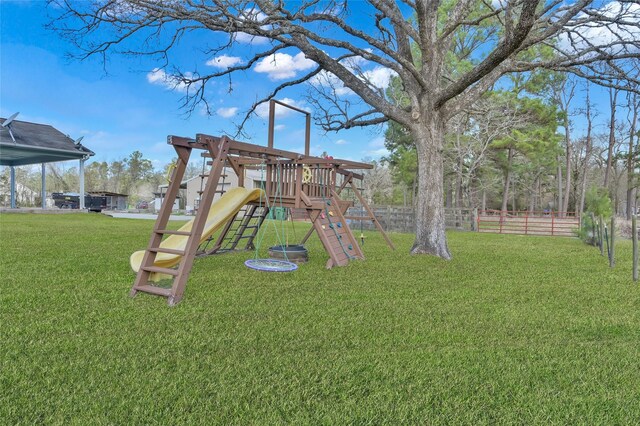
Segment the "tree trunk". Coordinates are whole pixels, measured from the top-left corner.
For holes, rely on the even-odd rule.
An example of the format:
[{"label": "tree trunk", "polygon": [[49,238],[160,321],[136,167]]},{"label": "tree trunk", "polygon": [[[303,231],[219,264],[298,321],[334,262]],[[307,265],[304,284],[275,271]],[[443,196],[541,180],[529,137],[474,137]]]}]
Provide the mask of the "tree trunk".
[{"label": "tree trunk", "polygon": [[509,189],[511,178],[511,172],[513,156],[513,148],[508,148],[507,168],[505,174],[504,184],[503,191],[503,196],[501,210],[502,212],[506,212],[508,208],[508,203]]},{"label": "tree trunk", "polygon": [[590,105],[590,98],[589,87],[587,83],[586,100],[586,108],[587,128],[586,143],[584,165],[582,173],[581,192],[579,207],[578,211],[580,215],[584,210],[586,191],[586,185],[589,166],[591,155],[592,146],[591,142],[592,122],[591,112]]},{"label": "tree trunk", "polygon": [[539,184],[540,176],[536,175],[532,189],[530,192],[530,195],[529,212],[532,213],[536,211],[537,203],[537,197],[539,188]]},{"label": "tree trunk", "polygon": [[412,135],[416,144],[418,160],[418,179],[416,209],[416,239],[411,250],[411,254],[430,254],[449,260],[451,256],[447,243],[445,231],[445,221],[443,195],[444,168],[442,151],[443,147],[445,122],[440,113],[436,111],[422,117],[422,121],[412,128]]},{"label": "tree trunk", "polygon": [[610,102],[611,114],[610,118],[609,139],[607,154],[607,163],[605,173],[603,187],[608,188],[610,178],[610,174],[612,166],[613,156],[613,151],[615,143],[615,122],[616,106],[618,91],[617,89],[610,89]]},{"label": "tree trunk", "polygon": [[630,106],[633,108],[632,117],[630,123],[630,128],[627,163],[627,191],[626,210],[627,220],[631,220],[631,216],[634,214],[635,210],[636,184],[635,186],[635,163],[634,159],[636,154],[634,144],[634,137],[636,132],[636,128],[638,111],[636,107],[636,101],[637,95],[628,95],[634,99],[630,102]]},{"label": "tree trunk", "polygon": [[555,207],[554,205],[554,210],[559,211],[561,210],[563,203],[563,195],[562,172],[561,159],[558,155],[557,160],[557,188],[558,194],[557,203]]},{"label": "tree trunk", "polygon": [[562,213],[560,214],[565,215],[568,210],[569,206],[569,198],[571,186],[571,158],[572,152],[571,152],[570,127],[569,120],[567,111],[564,117],[565,136],[566,150],[566,160],[565,181],[564,200],[561,209]]}]

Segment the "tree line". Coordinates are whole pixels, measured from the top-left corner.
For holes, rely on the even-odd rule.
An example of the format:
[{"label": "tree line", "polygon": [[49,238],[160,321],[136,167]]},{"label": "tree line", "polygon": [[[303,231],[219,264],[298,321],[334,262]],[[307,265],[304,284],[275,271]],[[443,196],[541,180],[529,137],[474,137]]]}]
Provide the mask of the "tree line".
[{"label": "tree line", "polygon": [[[170,163],[160,168],[154,168],[152,161],[145,158],[142,152],[136,150],[128,156],[117,160],[107,161],[88,161],[85,167],[85,192],[110,192],[129,195],[129,206],[134,206],[139,200],[151,200],[160,185],[166,183]],[[45,168],[46,178],[46,191],[48,195],[55,192],[68,193],[77,193],[79,189],[79,165],[75,162],[62,162],[58,163],[47,163]],[[15,167],[17,187],[16,195],[18,204],[24,207],[37,206],[42,205],[40,196],[42,174],[40,165]],[[0,172],[0,192],[2,196],[0,203],[6,207],[9,203],[10,180],[8,167]],[[191,163],[185,174],[185,179],[193,177],[200,173],[197,165]]]},{"label": "tree line", "polygon": [[[554,73],[545,73],[514,82],[507,89],[488,91],[481,100],[449,122],[446,128],[444,166],[444,202],[447,207],[487,210],[584,212],[586,195],[591,187],[604,188],[611,199],[616,214],[629,217],[637,208],[636,196],[639,179],[640,132],[638,118],[640,111],[640,97],[636,93],[608,87],[608,104],[593,105],[590,83]],[[417,163],[415,146],[409,133],[400,123],[392,122],[386,131],[385,144],[390,153],[384,160],[388,164],[395,183],[416,193]],[[605,129],[594,129],[594,118],[607,114],[609,118]],[[581,117],[587,125],[577,127],[574,121]],[[398,193],[388,201],[398,200]]]}]

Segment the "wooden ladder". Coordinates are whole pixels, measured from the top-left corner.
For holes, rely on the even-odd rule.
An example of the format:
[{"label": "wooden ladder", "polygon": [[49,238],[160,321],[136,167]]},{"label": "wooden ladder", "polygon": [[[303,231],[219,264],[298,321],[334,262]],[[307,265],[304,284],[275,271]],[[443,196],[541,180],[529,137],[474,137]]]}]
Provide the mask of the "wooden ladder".
[{"label": "wooden ladder", "polygon": [[[204,228],[225,162],[229,146],[229,139],[223,136],[217,145],[211,140],[207,140],[207,146],[212,158],[214,158],[201,201],[190,231],[178,231],[166,229],[167,224],[186,169],[192,148],[174,145],[178,158],[177,164],[173,171],[165,196],[139,270],[130,293],[131,298],[141,291],[155,295],[167,297],[169,306],[177,304],[182,298]],[[188,237],[185,249],[181,250],[168,249],[160,247],[164,235],[180,235]],[[176,269],[156,266],[154,264],[157,253],[168,253],[182,256]],[[172,287],[159,287],[149,281],[151,273],[165,274],[173,277]]]},{"label": "wooden ladder", "polygon": [[346,266],[351,260],[358,259],[364,259],[364,255],[343,215],[339,197],[332,191],[332,197],[328,199],[316,200],[322,202],[324,206],[321,210],[314,209],[309,211],[313,225],[325,248],[330,257],[325,267],[329,269],[335,266]]},{"label": "wooden ladder", "polygon": [[244,243],[244,248],[239,250],[253,250],[255,247],[253,242],[269,211],[269,207],[250,204],[245,207],[244,213],[241,217],[235,216],[228,221],[212,249],[203,251],[205,255],[208,255],[238,250],[241,240],[247,240]]}]

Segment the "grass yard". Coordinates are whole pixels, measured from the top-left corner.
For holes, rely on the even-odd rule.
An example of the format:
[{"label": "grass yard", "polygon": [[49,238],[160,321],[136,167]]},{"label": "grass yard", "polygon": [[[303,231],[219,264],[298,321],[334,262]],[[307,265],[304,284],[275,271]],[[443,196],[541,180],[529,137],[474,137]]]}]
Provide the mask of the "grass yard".
[{"label": "grass yard", "polygon": [[[640,420],[640,286],[631,282],[630,243],[622,241],[617,246],[618,266],[612,271],[597,250],[575,239],[463,233],[448,234],[454,261],[408,255],[412,235],[391,234],[398,249],[391,253],[378,234],[368,233],[364,250],[368,260],[325,271],[326,256],[315,236],[308,244],[311,261],[292,274],[272,274],[246,269],[242,262],[252,254],[231,254],[196,260],[182,303],[169,309],[165,299],[144,294],[128,298],[134,276],[127,262],[132,251],[145,247],[154,222],[111,218],[93,214],[48,215],[1,214],[0,222],[0,424],[348,424],[631,424]],[[298,238],[307,230],[298,223]]]}]

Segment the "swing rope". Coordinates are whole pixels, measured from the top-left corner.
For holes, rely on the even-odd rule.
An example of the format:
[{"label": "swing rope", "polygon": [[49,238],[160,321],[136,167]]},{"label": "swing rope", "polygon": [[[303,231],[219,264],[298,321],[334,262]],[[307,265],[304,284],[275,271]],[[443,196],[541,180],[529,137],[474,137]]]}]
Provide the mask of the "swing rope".
[{"label": "swing rope", "polygon": [[[269,272],[284,272],[293,271],[298,268],[297,264],[289,261],[275,220],[271,220],[273,225],[277,241],[283,249],[285,260],[267,259],[258,258],[258,254],[266,233],[266,229],[260,230],[255,248],[253,259],[246,260],[245,265],[252,269]],[[283,206],[281,186],[281,169],[279,161],[276,166],[276,181],[277,185],[274,200],[277,200],[280,196],[280,206]],[[261,162],[261,189],[265,192],[265,185],[264,168],[265,162]],[[269,206],[269,197],[265,194],[265,206],[271,213],[271,206]],[[263,209],[262,200],[260,196],[259,207]],[[282,230],[284,237],[284,224]]]}]

